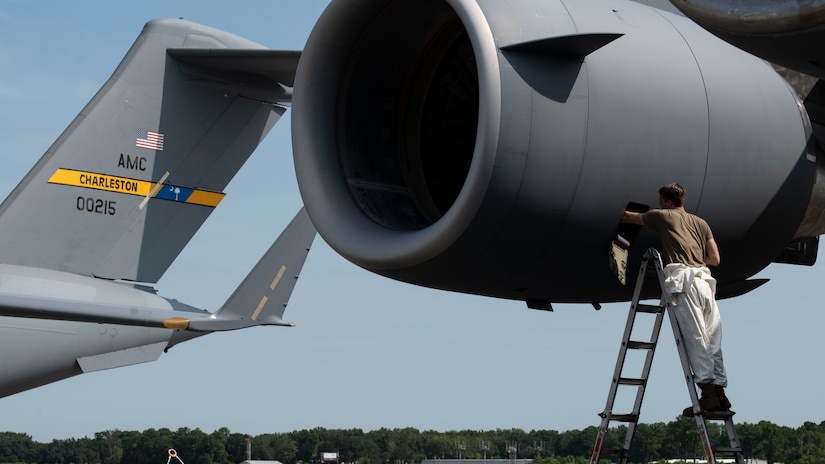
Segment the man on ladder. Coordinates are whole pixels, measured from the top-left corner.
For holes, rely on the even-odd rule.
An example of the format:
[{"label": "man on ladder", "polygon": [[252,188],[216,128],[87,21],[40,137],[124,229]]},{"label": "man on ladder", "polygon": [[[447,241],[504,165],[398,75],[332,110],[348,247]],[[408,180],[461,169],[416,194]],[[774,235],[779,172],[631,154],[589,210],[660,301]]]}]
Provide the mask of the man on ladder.
[{"label": "man on ladder", "polygon": [[[685,211],[684,204],[686,189],[677,183],[671,183],[659,188],[659,208],[642,213],[625,211],[622,222],[643,225],[659,233],[664,253],[665,269],[665,293],[671,295],[670,305],[674,307],[677,320],[684,339],[689,360],[697,383],[701,391],[700,406],[704,411],[728,411],[731,405],[724,392],[727,382],[721,347],[721,320],[715,300],[715,282],[707,266],[717,266],[720,262],[720,255],[710,227],[704,219]],[[690,405],[682,414],[691,418],[695,413]]]}]

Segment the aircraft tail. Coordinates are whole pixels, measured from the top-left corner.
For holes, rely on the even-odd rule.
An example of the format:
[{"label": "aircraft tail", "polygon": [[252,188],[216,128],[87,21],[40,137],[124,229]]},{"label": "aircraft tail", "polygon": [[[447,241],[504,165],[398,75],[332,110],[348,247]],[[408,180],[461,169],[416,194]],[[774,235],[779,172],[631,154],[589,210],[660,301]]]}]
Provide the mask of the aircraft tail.
[{"label": "aircraft tail", "polygon": [[270,50],[240,37],[180,19],[150,21],[110,78],[0,206],[0,262],[69,272],[81,275],[156,283],[224,196],[226,186],[284,112],[291,99],[291,89],[300,52]]},{"label": "aircraft tail", "polygon": [[303,207],[220,309],[214,313],[213,322],[192,320],[190,327],[195,330],[202,329],[199,324],[209,324],[211,330],[220,329],[239,328],[254,325],[292,325],[283,321],[282,317],[292,292],[316,234],[316,230]]},{"label": "aircraft tail", "polygon": [[[34,270],[26,267],[4,265],[3,285],[0,289],[0,316],[7,316],[175,329],[186,331],[175,342],[210,332],[232,330],[258,325],[292,325],[283,321],[282,316],[317,232],[303,207],[220,309],[212,313],[126,285],[103,280],[51,271]],[[107,295],[108,299],[61,299],[49,297],[46,302],[26,294],[26,287],[47,285],[59,285],[66,289],[82,289],[88,294]]]}]

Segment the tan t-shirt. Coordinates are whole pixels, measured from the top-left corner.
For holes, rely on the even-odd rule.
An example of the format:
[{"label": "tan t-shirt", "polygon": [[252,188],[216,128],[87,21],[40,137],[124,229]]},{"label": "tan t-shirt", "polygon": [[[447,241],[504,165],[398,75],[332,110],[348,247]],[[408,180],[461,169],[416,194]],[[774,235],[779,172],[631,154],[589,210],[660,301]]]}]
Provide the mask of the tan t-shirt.
[{"label": "tan t-shirt", "polygon": [[691,267],[700,267],[705,266],[704,260],[706,243],[713,238],[712,231],[705,220],[697,216],[678,209],[654,209],[642,214],[643,223],[651,229],[659,233],[661,239],[665,264],[676,263],[681,263]]}]

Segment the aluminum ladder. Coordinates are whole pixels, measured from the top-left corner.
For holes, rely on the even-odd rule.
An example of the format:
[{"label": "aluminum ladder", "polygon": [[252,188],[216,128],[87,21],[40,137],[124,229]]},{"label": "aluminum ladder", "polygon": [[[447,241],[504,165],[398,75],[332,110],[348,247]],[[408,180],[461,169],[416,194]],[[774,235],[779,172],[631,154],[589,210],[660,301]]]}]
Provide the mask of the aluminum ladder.
[{"label": "aluminum ladder", "polygon": [[[738,464],[744,464],[743,449],[738,439],[732,419],[734,413],[730,411],[718,412],[705,411],[701,409],[697,392],[681,332],[673,310],[667,311],[669,299],[663,291],[665,276],[660,253],[655,248],[651,248],[644,254],[632,300],[605,408],[599,415],[602,419],[590,460],[591,464],[597,464],[600,459],[608,459],[619,464],[627,464],[633,439],[639,420],[641,407],[665,312],[667,312],[669,316],[693,408],[697,429],[708,464],[716,464],[717,456],[732,456]],[[626,422],[627,429],[622,447],[618,449],[603,449],[604,440],[611,422]],[[617,394],[620,386],[637,388],[631,413],[617,413],[613,411]],[[712,445],[707,426],[707,421],[724,421],[726,432],[730,442],[730,447],[716,447]],[[628,350],[644,353],[644,359],[640,375],[636,377],[624,376],[623,372]],[[638,314],[648,314],[654,318],[649,338],[640,341],[631,339]],[[642,304],[644,285],[650,281],[657,281],[661,294],[658,305]]]}]

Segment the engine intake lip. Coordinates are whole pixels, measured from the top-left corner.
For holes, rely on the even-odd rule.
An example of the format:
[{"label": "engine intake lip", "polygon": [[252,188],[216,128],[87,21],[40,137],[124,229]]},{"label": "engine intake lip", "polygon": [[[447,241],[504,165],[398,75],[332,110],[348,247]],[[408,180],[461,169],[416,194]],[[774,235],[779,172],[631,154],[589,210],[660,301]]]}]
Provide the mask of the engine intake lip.
[{"label": "engine intake lip", "polygon": [[[497,48],[482,10],[473,0],[427,0],[419,2],[404,2],[389,0],[333,0],[319,20],[306,45],[297,71],[292,114],[292,132],[295,167],[301,193],[308,212],[320,234],[336,251],[357,264],[377,271],[411,266],[432,259],[454,243],[472,222],[488,188],[498,144],[501,108],[501,89]],[[352,180],[359,166],[347,157],[360,156],[358,148],[381,142],[382,133],[354,133],[358,128],[369,127],[347,119],[347,105],[352,105],[352,89],[368,96],[369,86],[359,83],[357,78],[367,75],[364,67],[385,68],[395,66],[396,55],[376,57],[367,54],[377,42],[390,44],[416,39],[424,51],[432,37],[407,38],[411,31],[438,29],[438,25],[418,28],[404,23],[417,16],[430,18],[445,25],[458,19],[471,45],[478,82],[478,112],[472,157],[460,190],[446,211],[442,208],[423,222],[409,226],[364,209],[353,195]],[[423,57],[400,54],[401,70]],[[391,208],[396,206],[390,199],[383,203],[373,201],[371,208]]]}]

